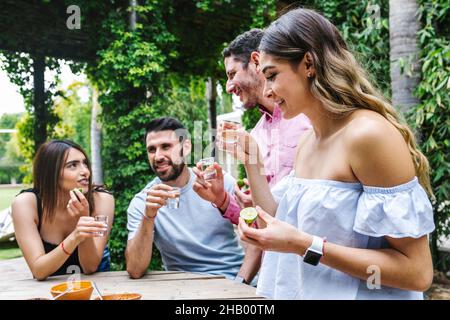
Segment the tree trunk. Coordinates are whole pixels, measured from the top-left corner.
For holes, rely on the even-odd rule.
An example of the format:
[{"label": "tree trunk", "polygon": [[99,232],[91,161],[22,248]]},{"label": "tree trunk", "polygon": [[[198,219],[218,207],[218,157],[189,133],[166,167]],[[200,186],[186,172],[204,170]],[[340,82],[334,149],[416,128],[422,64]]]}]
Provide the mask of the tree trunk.
[{"label": "tree trunk", "polygon": [[138,4],[137,5],[137,0],[130,0],[130,5],[131,9],[129,17],[129,24],[130,30],[134,31],[136,28],[137,16],[136,11],[135,9]]},{"label": "tree trunk", "polygon": [[[401,112],[406,112],[413,106],[418,104],[419,100],[413,95],[414,89],[418,86],[420,79],[419,50],[417,36],[419,28],[418,9],[418,5],[416,0],[390,0],[389,3],[390,60],[390,68],[392,95],[392,101],[393,105],[399,108]],[[404,65],[403,71],[402,64]]]},{"label": "tree trunk", "polygon": [[96,87],[93,87],[92,105],[91,128],[91,149],[92,165],[93,183],[101,185],[103,184],[103,174],[101,154],[101,127],[97,121],[97,117],[100,112],[100,107],[98,101],[98,92]]},{"label": "tree trunk", "polygon": [[39,147],[39,146],[45,142],[47,138],[47,134],[48,112],[47,107],[45,103],[45,85],[44,81],[45,63],[45,56],[37,55],[33,57],[33,70],[34,92],[34,142],[35,152]]}]

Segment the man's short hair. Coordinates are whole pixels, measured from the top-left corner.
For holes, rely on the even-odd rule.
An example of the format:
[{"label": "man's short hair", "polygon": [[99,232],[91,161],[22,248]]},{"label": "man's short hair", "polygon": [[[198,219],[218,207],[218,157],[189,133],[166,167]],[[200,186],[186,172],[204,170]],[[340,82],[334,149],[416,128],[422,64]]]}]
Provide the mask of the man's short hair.
[{"label": "man's short hair", "polygon": [[258,50],[259,45],[264,33],[264,30],[254,28],[241,34],[234,39],[222,52],[223,57],[226,58],[232,56],[237,60],[243,63],[244,69],[248,67],[249,62],[251,53]]},{"label": "man's short hair", "polygon": [[180,142],[186,137],[185,133],[186,129],[180,121],[174,118],[168,117],[163,117],[154,119],[146,126],[146,130],[144,142],[146,142],[147,137],[150,132],[156,132],[168,130],[176,131],[178,133],[183,133],[182,135],[180,134]]}]

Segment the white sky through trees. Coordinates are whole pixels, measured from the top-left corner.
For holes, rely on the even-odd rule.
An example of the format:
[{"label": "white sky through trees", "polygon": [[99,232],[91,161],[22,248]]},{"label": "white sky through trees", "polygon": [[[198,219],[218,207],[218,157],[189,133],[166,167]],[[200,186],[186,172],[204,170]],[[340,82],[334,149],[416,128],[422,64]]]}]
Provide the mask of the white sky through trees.
[{"label": "white sky through trees", "polygon": [[[24,102],[22,97],[18,91],[18,87],[10,82],[6,72],[2,70],[0,64],[0,116],[6,113],[19,113],[25,111]],[[86,81],[86,78],[84,74],[79,76],[72,73],[69,66],[63,63],[61,70],[61,76],[60,76],[62,88],[66,89],[65,88],[75,81]],[[78,93],[82,101],[87,101],[89,98],[89,93],[87,88],[82,88]],[[50,79],[54,79],[54,74],[49,73],[47,69],[45,76],[46,82]]]}]

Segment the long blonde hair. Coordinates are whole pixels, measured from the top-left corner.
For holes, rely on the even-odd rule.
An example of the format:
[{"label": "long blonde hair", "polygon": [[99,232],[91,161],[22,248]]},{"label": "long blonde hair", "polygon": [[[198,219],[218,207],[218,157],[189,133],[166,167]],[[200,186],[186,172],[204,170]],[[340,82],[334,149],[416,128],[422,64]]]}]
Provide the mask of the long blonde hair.
[{"label": "long blonde hair", "polygon": [[420,183],[431,197],[433,196],[429,175],[429,164],[427,159],[419,149],[414,134],[407,124],[401,120],[397,111],[369,81],[366,73],[349,50],[337,28],[323,16],[313,10],[299,8],[288,12],[272,23],[265,31],[259,49],[277,58],[288,61],[294,65],[298,65],[308,51],[313,57],[313,62],[316,72],[311,84],[311,92],[322,104],[327,111],[333,114],[344,116],[358,109],[367,109],[377,112],[385,118],[395,127],[399,130],[408,146],[414,165],[416,174]]}]

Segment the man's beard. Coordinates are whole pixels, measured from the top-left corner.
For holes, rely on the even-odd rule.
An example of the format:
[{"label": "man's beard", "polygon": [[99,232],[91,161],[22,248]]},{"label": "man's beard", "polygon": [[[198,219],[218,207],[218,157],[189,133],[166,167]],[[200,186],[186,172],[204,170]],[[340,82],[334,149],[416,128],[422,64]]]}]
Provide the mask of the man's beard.
[{"label": "man's beard", "polygon": [[170,161],[166,161],[163,163],[172,167],[163,174],[159,173],[153,165],[151,166],[153,171],[157,175],[160,180],[165,182],[174,180],[178,178],[181,174],[185,166],[185,165],[184,161],[179,164],[175,165],[172,161],[168,160]]},{"label": "man's beard", "polygon": [[241,88],[244,94],[245,93],[247,97],[247,101],[243,102],[242,101],[242,106],[245,110],[249,110],[252,109],[258,105],[258,99],[259,101],[258,93],[260,89],[261,85],[262,84],[258,82],[258,78],[254,75],[255,76],[252,76],[253,81],[245,83]]},{"label": "man's beard", "polygon": [[242,107],[244,110],[248,110],[252,109],[258,105],[257,99],[256,98],[252,96],[253,97],[249,97],[245,103],[243,101],[242,106]]}]

